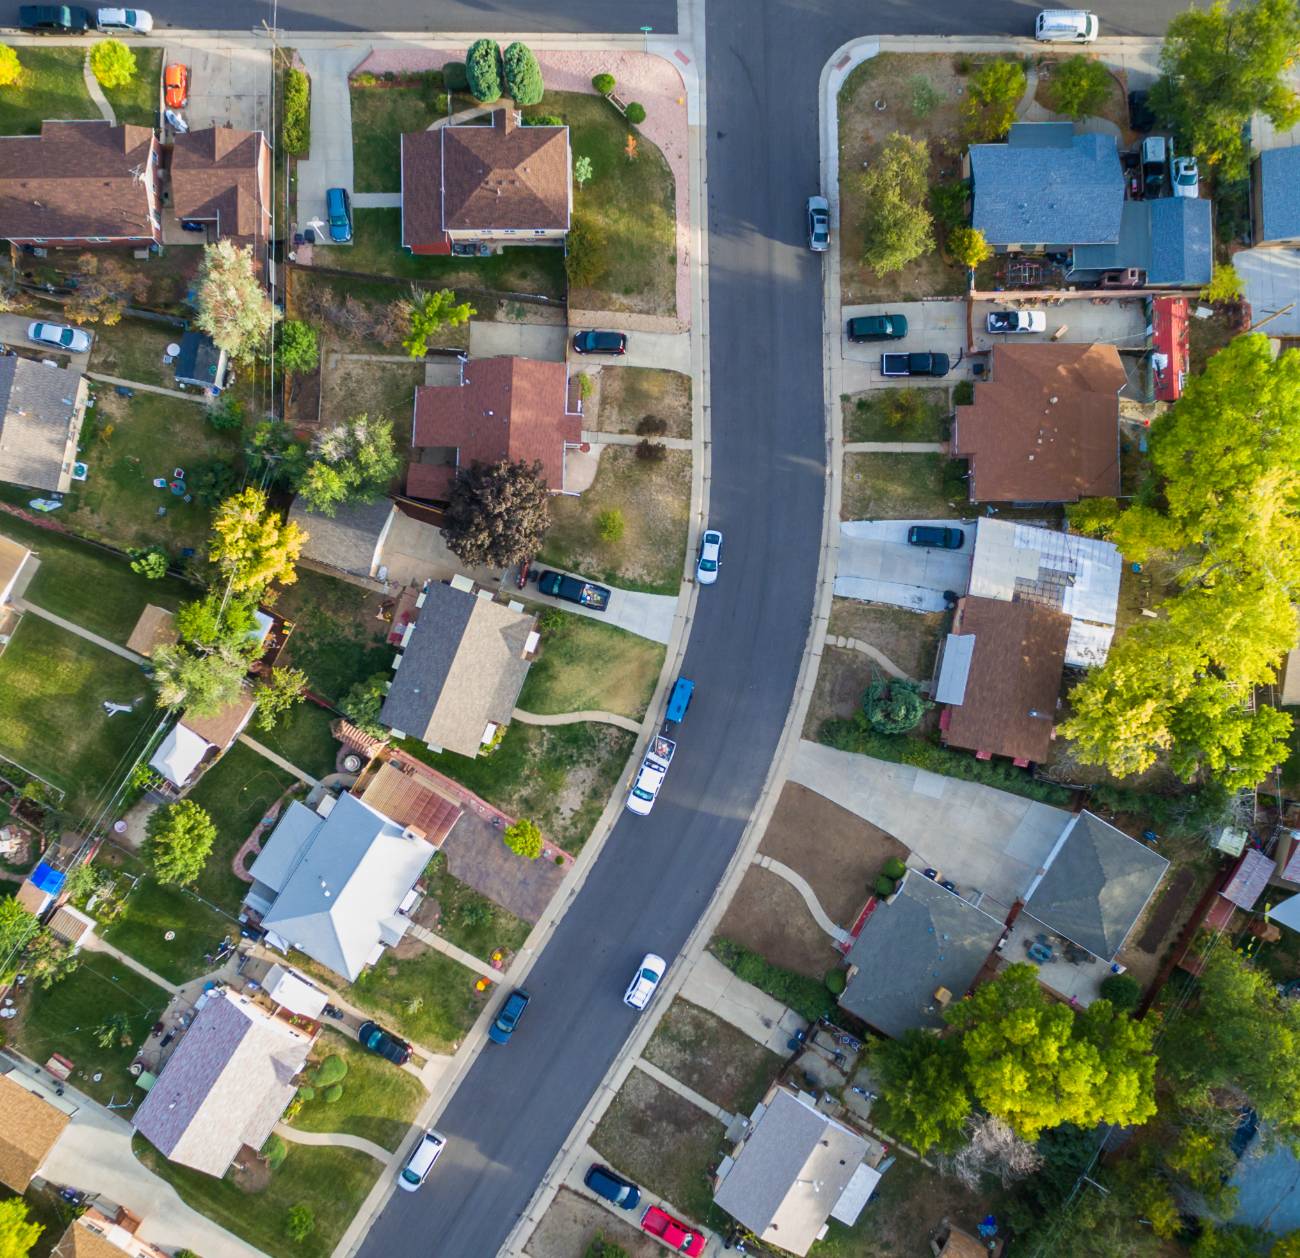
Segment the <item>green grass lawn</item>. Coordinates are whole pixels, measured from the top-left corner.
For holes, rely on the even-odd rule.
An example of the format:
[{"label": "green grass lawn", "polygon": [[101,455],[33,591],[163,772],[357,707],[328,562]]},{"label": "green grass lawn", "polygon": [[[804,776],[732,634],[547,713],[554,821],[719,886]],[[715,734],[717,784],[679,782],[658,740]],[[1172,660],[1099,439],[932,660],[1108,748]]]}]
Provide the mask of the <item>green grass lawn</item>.
[{"label": "green grass lawn", "polygon": [[[179,984],[200,976],[215,967],[204,956],[215,953],[223,937],[238,929],[235,922],[180,887],[161,884],[151,877],[143,877],[127,898],[120,913],[101,933],[104,939],[167,980]],[[170,931],[176,936],[169,942],[164,936]]]},{"label": "green grass lawn", "polygon": [[[133,1091],[134,1079],[126,1072],[135,1054],[135,1046],[143,1042],[168,1002],[169,993],[108,956],[83,949],[77,969],[47,990],[31,989],[21,998],[22,1014],[11,1033],[20,1051],[35,1061],[44,1063],[56,1051],[77,1064],[70,1082],[100,1102],[143,1099],[143,1093]],[[96,1044],[92,1034],[111,1014],[121,1012],[129,1018],[129,1044],[105,1049]]]},{"label": "green grass lawn", "polygon": [[402,133],[424,130],[443,114],[434,108],[434,98],[443,91],[440,81],[408,87],[350,85],[353,147],[354,153],[354,190],[358,192],[397,192],[401,190],[400,145]]},{"label": "green grass lawn", "polygon": [[147,602],[175,610],[181,601],[200,597],[201,591],[185,582],[169,577],[155,582],[132,572],[126,559],[77,538],[43,529],[6,514],[0,514],[0,532],[35,551],[41,563],[25,595],[28,601],[111,640],[124,644]]},{"label": "green grass lawn", "polygon": [[517,952],[527,938],[531,926],[454,877],[447,871],[444,858],[439,854],[432,859],[424,878],[428,895],[437,901],[440,911],[437,933],[448,941],[485,960],[489,960],[494,949],[500,948],[509,953]]},{"label": "green grass lawn", "polygon": [[[112,792],[136,755],[144,746],[143,733],[160,719],[149,683],[137,666],[28,612],[0,659],[0,753],[66,792],[65,807],[75,816]],[[108,716],[100,706],[106,700],[129,704],[139,698],[135,711]]]},{"label": "green grass lawn", "polygon": [[599,817],[624,768],[635,739],[631,733],[606,724],[586,723],[549,727],[530,726],[513,721],[497,750],[489,755],[469,758],[450,752],[435,753],[417,739],[406,739],[400,744],[404,750],[441,771],[513,816],[534,818],[547,837],[572,854],[579,851]]},{"label": "green grass lawn", "polygon": [[132,81],[123,88],[103,89],[118,122],[153,127],[157,124],[162,66],[162,49],[131,45],[131,51],[135,54],[137,71]]},{"label": "green grass lawn", "polygon": [[941,454],[912,454],[856,453],[845,455],[841,518],[846,520],[876,518],[958,518],[971,512],[966,482],[961,477],[966,464]]},{"label": "green grass lawn", "polygon": [[541,649],[531,668],[517,705],[526,711],[545,714],[602,709],[639,720],[644,715],[662,667],[666,647],[616,627],[556,609],[544,609],[540,615]]},{"label": "green grass lawn", "polygon": [[[570,295],[571,304],[582,307],[665,315],[676,314],[676,257],[674,179],[667,162],[654,144],[624,120],[602,97],[585,93],[547,92],[542,103],[524,110],[525,114],[556,115],[569,124],[572,155],[590,158],[594,175],[584,187],[574,187],[574,215],[592,217],[605,239],[607,262],[595,286]],[[629,161],[624,148],[630,134],[637,138],[637,157]]]},{"label": "green grass lawn", "polygon": [[901,388],[876,390],[843,398],[844,435],[847,442],[881,441],[886,442],[937,442],[947,439],[952,408],[948,388]]},{"label": "green grass lawn", "polygon": [[18,50],[24,73],[21,83],[0,92],[0,135],[39,134],[44,119],[78,120],[83,119],[98,119],[100,115],[86,90],[83,74],[84,49],[78,46],[52,47],[28,45]]},{"label": "green grass lawn", "polygon": [[204,406],[155,394],[139,392],[130,400],[117,397],[110,388],[100,387],[95,432],[84,431],[81,454],[89,469],[89,476],[68,495],[69,524],[87,536],[123,547],[165,546],[175,561],[184,547],[201,552],[208,538],[212,511],[195,499],[187,504],[182,497],[152,485],[155,478],[169,479],[178,466],[191,475],[203,464],[220,461],[234,464],[240,455],[237,438],[211,428]]},{"label": "green grass lawn", "polygon": [[330,731],[330,725],[337,715],[305,699],[281,717],[276,727],[270,731],[258,730],[255,719],[246,732],[258,742],[271,749],[308,774],[320,778],[334,771],[339,745]]},{"label": "green grass lawn", "polygon": [[[132,1151],[142,1164],[172,1185],[187,1204],[273,1258],[316,1258],[333,1250],[383,1168],[369,1155],[350,1149],[288,1144],[288,1156],[263,1190],[251,1193],[240,1186],[229,1171],[223,1180],[168,1161],[137,1133],[132,1139]],[[285,1231],[285,1220],[291,1206],[306,1204],[316,1220],[313,1232],[302,1242],[291,1241]]]},{"label": "green grass lawn", "polygon": [[[167,345],[175,341],[179,334],[178,330],[161,324],[125,317],[116,326],[97,328],[90,360],[90,371],[134,381],[175,388],[174,370],[162,361]],[[196,417],[202,416],[204,409],[200,403],[191,403]],[[97,385],[100,394],[112,393],[110,386]]]},{"label": "green grass lawn", "polygon": [[208,811],[217,828],[217,837],[207,863],[192,888],[198,895],[232,914],[237,914],[248,884],[236,878],[231,868],[231,860],[266,811],[296,779],[248,747],[236,742],[214,767],[206,772],[188,797]]},{"label": "green grass lawn", "polygon": [[304,1131],[317,1132],[342,1132],[370,1140],[392,1151],[397,1149],[426,1096],[418,1079],[381,1058],[361,1049],[358,1044],[326,1028],[314,1046],[312,1057],[314,1063],[330,1055],[340,1055],[349,1069],[342,1082],[343,1094],[338,1101],[330,1103],[317,1098],[304,1104],[292,1125]]}]

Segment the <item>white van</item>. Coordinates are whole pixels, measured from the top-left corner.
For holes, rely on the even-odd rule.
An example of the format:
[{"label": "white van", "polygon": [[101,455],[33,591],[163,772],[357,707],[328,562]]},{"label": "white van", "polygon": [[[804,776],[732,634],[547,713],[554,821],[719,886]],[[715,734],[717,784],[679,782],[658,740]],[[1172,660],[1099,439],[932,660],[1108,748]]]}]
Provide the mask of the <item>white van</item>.
[{"label": "white van", "polygon": [[416,1191],[423,1184],[446,1145],[445,1136],[433,1129],[427,1129],[411,1152],[397,1177],[399,1187],[408,1191]]},{"label": "white van", "polygon": [[1080,10],[1058,10],[1041,10],[1035,22],[1035,38],[1040,41],[1082,43],[1094,42],[1098,38],[1099,22],[1095,14]]}]

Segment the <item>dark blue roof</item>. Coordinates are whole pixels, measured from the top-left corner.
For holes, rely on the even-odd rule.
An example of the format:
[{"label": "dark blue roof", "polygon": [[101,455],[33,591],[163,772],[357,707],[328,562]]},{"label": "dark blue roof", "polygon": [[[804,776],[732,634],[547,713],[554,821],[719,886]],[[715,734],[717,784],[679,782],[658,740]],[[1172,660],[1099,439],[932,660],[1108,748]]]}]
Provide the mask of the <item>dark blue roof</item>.
[{"label": "dark blue roof", "polygon": [[32,883],[40,890],[51,895],[57,895],[62,888],[66,879],[65,873],[55,869],[42,860],[30,876]]},{"label": "dark blue roof", "polygon": [[1261,215],[1261,241],[1294,239],[1300,236],[1300,146],[1263,151],[1259,160],[1259,172]]},{"label": "dark blue roof", "polygon": [[1121,228],[1117,241],[1109,244],[1077,246],[1073,252],[1073,270],[1078,271],[1099,271],[1131,267],[1146,271],[1149,285],[1202,286],[1210,282],[1213,259],[1211,202],[1207,199],[1168,197],[1149,201],[1124,201]]},{"label": "dark blue roof", "polygon": [[188,330],[182,337],[180,343],[180,352],[175,361],[174,372],[177,381],[194,383],[210,387],[221,387],[224,382],[218,375],[223,375],[224,355],[207,334]]},{"label": "dark blue roof", "polygon": [[1115,137],[1097,134],[1075,135],[1069,123],[1020,123],[1013,126],[1006,143],[973,145],[970,154],[974,191],[973,226],[982,231],[990,244],[1082,244],[1112,242],[1118,237],[1124,189]]}]

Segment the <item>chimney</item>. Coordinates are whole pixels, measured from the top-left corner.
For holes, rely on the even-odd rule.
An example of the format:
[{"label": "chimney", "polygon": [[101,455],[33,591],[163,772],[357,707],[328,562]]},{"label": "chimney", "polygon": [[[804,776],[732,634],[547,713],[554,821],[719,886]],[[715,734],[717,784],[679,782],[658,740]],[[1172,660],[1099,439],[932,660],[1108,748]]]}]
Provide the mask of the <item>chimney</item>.
[{"label": "chimney", "polygon": [[506,133],[512,132],[518,124],[518,117],[515,110],[510,106],[497,111],[493,122],[501,130]]}]

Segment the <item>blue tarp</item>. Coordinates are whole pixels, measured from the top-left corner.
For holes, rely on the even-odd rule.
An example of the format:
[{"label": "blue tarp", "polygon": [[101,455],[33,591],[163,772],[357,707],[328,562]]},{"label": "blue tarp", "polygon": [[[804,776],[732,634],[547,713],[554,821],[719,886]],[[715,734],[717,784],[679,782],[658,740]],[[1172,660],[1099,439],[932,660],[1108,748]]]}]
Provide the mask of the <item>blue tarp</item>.
[{"label": "blue tarp", "polygon": [[40,890],[50,895],[57,895],[62,888],[66,879],[66,874],[55,869],[42,860],[30,876],[32,883]]}]

